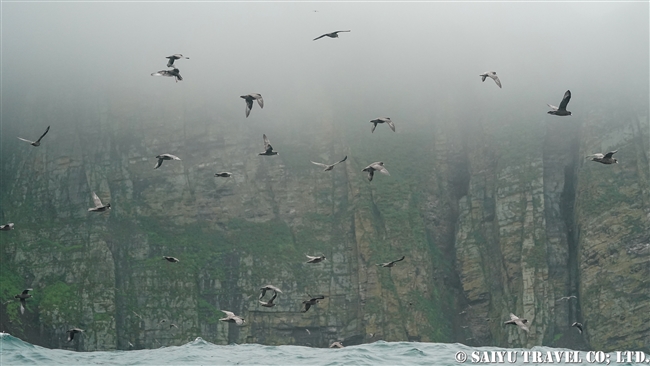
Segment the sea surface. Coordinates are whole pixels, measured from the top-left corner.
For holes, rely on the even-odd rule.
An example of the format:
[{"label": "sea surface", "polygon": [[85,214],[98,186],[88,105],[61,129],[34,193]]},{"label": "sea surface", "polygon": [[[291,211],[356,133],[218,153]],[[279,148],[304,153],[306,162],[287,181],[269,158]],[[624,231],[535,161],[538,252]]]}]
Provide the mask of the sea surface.
[{"label": "sea surface", "polygon": [[[639,354],[647,360],[642,362],[618,362],[617,357],[625,357],[626,354],[589,352],[547,347],[535,347],[531,349],[506,349],[494,347],[472,347],[461,344],[404,342],[386,342],[382,341],[339,349],[312,348],[299,346],[268,346],[256,344],[230,345],[215,345],[200,338],[181,346],[163,347],[156,349],[117,351],[78,352],[56,349],[48,349],[25,342],[6,333],[0,333],[0,365],[201,365],[380,365],[450,365],[475,364],[490,365],[607,365],[607,357],[610,365],[649,365],[650,355]],[[467,360],[461,363],[455,359],[459,353],[467,355]],[[534,362],[533,353],[544,358],[542,362]],[[572,358],[567,363],[565,357],[570,353]],[[570,362],[575,360],[574,356],[580,357],[578,362]],[[503,360],[499,360],[499,354],[503,356]],[[526,362],[524,354],[529,355]]]}]

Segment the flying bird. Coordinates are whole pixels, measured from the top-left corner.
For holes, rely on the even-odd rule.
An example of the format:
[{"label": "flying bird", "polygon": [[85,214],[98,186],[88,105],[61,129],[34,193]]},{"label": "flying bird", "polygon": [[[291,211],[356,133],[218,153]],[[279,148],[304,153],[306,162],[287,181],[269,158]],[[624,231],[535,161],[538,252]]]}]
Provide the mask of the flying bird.
[{"label": "flying bird", "polygon": [[507,321],[503,324],[511,324],[516,325],[523,330],[529,333],[529,329],[526,324],[527,324],[528,320],[524,318],[520,318],[515,315],[511,313],[510,315],[511,321]]},{"label": "flying bird", "polygon": [[339,38],[339,37],[338,33],[345,32],[350,32],[350,30],[346,30],[342,31],[337,31],[329,33],[324,34],[318,37],[314,38],[314,41],[324,37],[326,36],[332,38]]},{"label": "flying bird", "polygon": [[327,258],[323,255],[319,256],[311,256],[304,254],[307,256],[308,260],[306,263],[317,263],[321,262]]},{"label": "flying bird", "polygon": [[245,99],[246,105],[246,112],[245,110],[246,117],[248,117],[253,106],[253,101],[257,100],[258,103],[261,108],[265,107],[264,106],[264,101],[260,93],[250,93],[252,94],[243,95],[239,97]]},{"label": "flying bird", "polygon": [[560,116],[567,116],[571,115],[571,112],[566,110],[568,104],[571,98],[571,93],[568,89],[565,93],[563,98],[559,106],[559,108],[555,106],[548,104],[547,105],[553,110],[546,112],[549,114]]},{"label": "flying bird", "polygon": [[30,288],[27,289],[23,290],[21,294],[15,295],[14,298],[18,298],[20,301],[20,308],[21,314],[24,314],[26,303],[25,299],[32,297],[32,295],[28,294],[28,292],[34,290]]},{"label": "flying bird", "polygon": [[391,129],[395,132],[395,126],[394,124],[389,117],[381,117],[383,118],[378,118],[370,121],[370,123],[373,123],[373,126],[371,130],[371,133],[374,133],[374,131],[379,123],[387,123]]},{"label": "flying bird", "polygon": [[76,328],[69,329],[66,333],[68,334],[67,341],[67,342],[71,342],[74,338],[74,335],[77,333],[81,333],[85,331],[81,329],[74,327]]},{"label": "flying bird", "polygon": [[14,223],[6,223],[8,224],[0,225],[0,231],[8,231],[14,229]]},{"label": "flying bird", "polygon": [[258,154],[259,155],[268,155],[266,156],[276,155],[280,153],[273,151],[273,147],[271,145],[269,139],[265,136],[267,135],[263,134],[264,148],[265,151]]},{"label": "flying bird", "polygon": [[307,312],[312,305],[316,305],[316,304],[320,302],[318,301],[324,299],[325,297],[324,295],[320,295],[316,297],[311,297],[311,294],[310,296],[310,300],[306,300],[301,303],[303,303],[305,308],[302,312],[304,313]]},{"label": "flying bird", "polygon": [[216,173],[215,176],[218,177],[231,177],[232,175],[232,173],[228,172],[219,172],[221,173]]},{"label": "flying bird", "polygon": [[162,154],[155,157],[158,159],[157,163],[154,168],[154,170],[159,168],[162,164],[164,160],[181,160],[181,159],[174,155],[170,154]]},{"label": "flying bird", "polygon": [[485,81],[487,77],[489,77],[494,80],[497,85],[501,88],[502,88],[501,82],[500,81],[495,71],[489,71],[480,75],[482,78],[482,82],[484,82]]},{"label": "flying bird", "polygon": [[382,162],[376,162],[371,164],[362,170],[363,171],[368,172],[368,181],[372,181],[374,174],[375,171],[379,171],[381,173],[388,175],[390,175],[386,168],[384,167],[384,163]]},{"label": "flying bird", "polygon": [[394,266],[396,263],[405,259],[405,256],[400,257],[402,258],[390,262],[379,264],[377,264],[377,266],[386,267],[390,268]]},{"label": "flying bird", "polygon": [[344,348],[343,344],[340,342],[336,341],[332,343],[329,347],[330,348]]},{"label": "flying bird", "polygon": [[45,135],[49,132],[50,128],[50,126],[48,126],[46,130],[36,141],[31,141],[20,137],[16,137],[21,140],[29,143],[33,146],[36,147],[40,146],[40,142]]},{"label": "flying bird", "polygon": [[229,311],[221,310],[222,312],[226,314],[225,318],[218,319],[221,321],[233,323],[235,323],[240,326],[244,324],[245,322],[244,318],[242,318]]},{"label": "flying bird", "polygon": [[583,332],[583,325],[581,323],[575,322],[570,326],[577,328],[580,334],[584,333]]},{"label": "flying bird", "polygon": [[178,259],[174,257],[167,256],[163,256],[162,259],[169,261],[167,262],[175,263],[179,262],[179,259]]},{"label": "flying bird", "polygon": [[176,82],[184,80],[183,79],[179,73],[179,69],[175,68],[171,69],[173,70],[162,70],[151,74],[151,76],[157,76],[174,77]]},{"label": "flying bird", "polygon": [[273,293],[282,293],[282,291],[278,288],[272,285],[265,285],[265,286],[260,288],[260,294],[259,299],[260,299],[265,296],[267,290],[271,290],[275,292]]},{"label": "flying bird", "polygon": [[266,302],[262,301],[261,298],[257,301],[264,307],[272,307],[276,305],[274,302],[274,301],[278,294],[277,292],[274,292],[274,294],[271,298],[271,299]]},{"label": "flying bird", "polygon": [[324,171],[331,171],[334,167],[334,166],[347,160],[347,156],[346,155],[343,159],[336,163],[329,165],[330,164],[319,163],[312,161],[310,162],[314,164],[325,168]]},{"label": "flying bird", "polygon": [[170,324],[169,327],[170,331],[171,329],[172,328],[179,328],[174,324]]},{"label": "flying bird", "polygon": [[618,151],[616,150],[614,151],[608,152],[607,154],[597,153],[592,155],[588,157],[591,161],[595,161],[604,164],[614,164],[618,163],[618,159],[611,157]]},{"label": "flying bird", "polygon": [[175,54],[165,58],[169,59],[169,60],[167,64],[167,67],[173,67],[174,61],[182,58],[187,59],[189,59],[189,57],[186,57],[181,54]]},{"label": "flying bird", "polygon": [[577,299],[577,297],[573,295],[569,296],[566,296],[562,297],[555,301],[557,302],[565,300],[569,300],[573,298],[573,299]]},{"label": "flying bird", "polygon": [[88,211],[91,212],[104,212],[111,209],[111,206],[109,202],[105,205],[103,205],[100,199],[96,194],[95,192],[92,192],[92,196],[95,207],[89,208]]}]

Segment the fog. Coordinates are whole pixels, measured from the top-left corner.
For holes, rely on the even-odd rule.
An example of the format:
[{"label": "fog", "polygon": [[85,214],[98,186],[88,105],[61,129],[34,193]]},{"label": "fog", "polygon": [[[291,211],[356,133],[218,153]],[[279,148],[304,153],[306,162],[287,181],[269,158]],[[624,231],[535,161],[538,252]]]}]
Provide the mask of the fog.
[{"label": "fog", "polygon": [[[2,3],[2,126],[36,123],[9,117],[13,109],[26,99],[38,105],[58,105],[71,115],[90,98],[120,97],[152,109],[169,103],[205,109],[204,113],[218,115],[237,124],[257,119],[280,125],[304,125],[327,114],[369,128],[367,121],[378,116],[392,116],[401,131],[443,105],[462,111],[533,111],[543,118],[548,103],[557,105],[568,88],[574,93],[569,109],[579,116],[590,103],[587,95],[648,95],[648,3],[248,3]],[[175,62],[185,80],[176,84],[171,78],[152,78],[149,73],[166,69],[166,56],[179,52],[191,58]],[[238,95],[260,92],[266,101],[263,113],[255,106],[248,121],[244,117],[244,103]],[[481,83],[479,73],[496,70],[504,86],[500,91],[491,80]],[[336,30],[352,30],[336,39],[324,38],[313,41],[316,36]],[[32,135],[43,128],[20,127],[20,133]],[[43,119],[40,124],[65,123]]]}]

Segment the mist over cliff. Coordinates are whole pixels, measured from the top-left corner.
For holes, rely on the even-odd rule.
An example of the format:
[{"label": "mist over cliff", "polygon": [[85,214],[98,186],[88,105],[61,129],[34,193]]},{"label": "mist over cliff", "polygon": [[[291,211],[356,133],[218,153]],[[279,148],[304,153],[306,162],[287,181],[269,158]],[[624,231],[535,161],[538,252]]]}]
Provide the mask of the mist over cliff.
[{"label": "mist over cliff", "polygon": [[[355,344],[377,340],[447,342],[508,347],[556,346],[577,349],[650,351],[650,163],[648,3],[371,3],[85,3],[2,3],[2,100],[0,134],[0,224],[15,222],[15,230],[0,232],[0,329],[37,345],[85,350],[144,348],[183,344],[199,336],[213,343],[295,344],[326,347],[333,339]],[[149,76],[166,68],[166,56],[178,52],[190,58],[175,61],[184,81]],[[259,287],[269,283],[283,289],[272,309],[258,305]],[[568,117],[549,116],[546,103],[558,105],[566,89],[572,92]],[[383,161],[391,176],[377,174],[370,183],[362,169],[374,161]],[[89,213],[92,191],[113,207],[108,214]],[[262,93],[264,109],[255,103],[247,119],[241,94]],[[615,150],[620,164],[602,165],[584,157]],[[503,324],[511,312],[529,320],[530,333]],[[225,309],[247,318],[245,328],[218,321]],[[23,316],[13,296],[25,288],[34,288]],[[77,342],[66,343],[64,332],[74,325],[87,330]],[[397,132],[382,124],[372,133],[370,120],[386,116],[392,118]],[[309,162],[337,162],[347,155],[348,160],[327,173]],[[299,312],[310,294],[327,297],[307,312]],[[262,133],[267,135],[279,156],[263,156]],[[182,161],[167,161],[154,171],[157,154],[176,154]],[[504,88],[478,76],[489,70],[497,71]],[[52,128],[37,148],[16,138],[37,139],[49,124]],[[305,264],[305,255],[325,254],[326,262]],[[336,39],[314,37],[336,30],[351,30]],[[389,270],[375,264],[407,257]],[[585,325],[583,335],[570,326],[575,320]],[[179,257],[180,263],[163,262],[162,255]],[[234,173],[231,178],[213,177],[220,170]],[[161,319],[178,325],[172,331]]]}]

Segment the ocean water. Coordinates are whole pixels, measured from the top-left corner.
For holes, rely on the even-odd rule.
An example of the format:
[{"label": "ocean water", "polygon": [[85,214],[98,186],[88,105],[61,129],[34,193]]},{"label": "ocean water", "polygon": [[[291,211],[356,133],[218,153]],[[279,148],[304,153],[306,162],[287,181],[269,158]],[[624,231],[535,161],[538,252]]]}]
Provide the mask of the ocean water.
[{"label": "ocean water", "polygon": [[[535,347],[531,349],[506,349],[494,347],[471,347],[459,344],[404,342],[386,342],[382,341],[339,349],[312,348],[299,346],[267,346],[255,344],[231,345],[216,345],[199,338],[184,345],[145,350],[81,352],[45,348],[25,342],[6,333],[0,333],[0,365],[202,365],[381,365],[434,365],[438,366],[467,364],[532,365],[637,365],[650,363],[650,355],[642,354],[631,354],[631,362],[625,359],[628,354],[576,351],[565,349],[545,347]],[[467,355],[467,360],[461,363],[455,359],[459,353]],[[635,362],[636,355],[646,360],[639,363]],[[568,353],[580,359],[573,358],[566,360]],[[532,358],[538,356],[543,357],[541,362]],[[498,354],[504,355],[501,361]],[[524,355],[528,355],[527,361]]]}]

